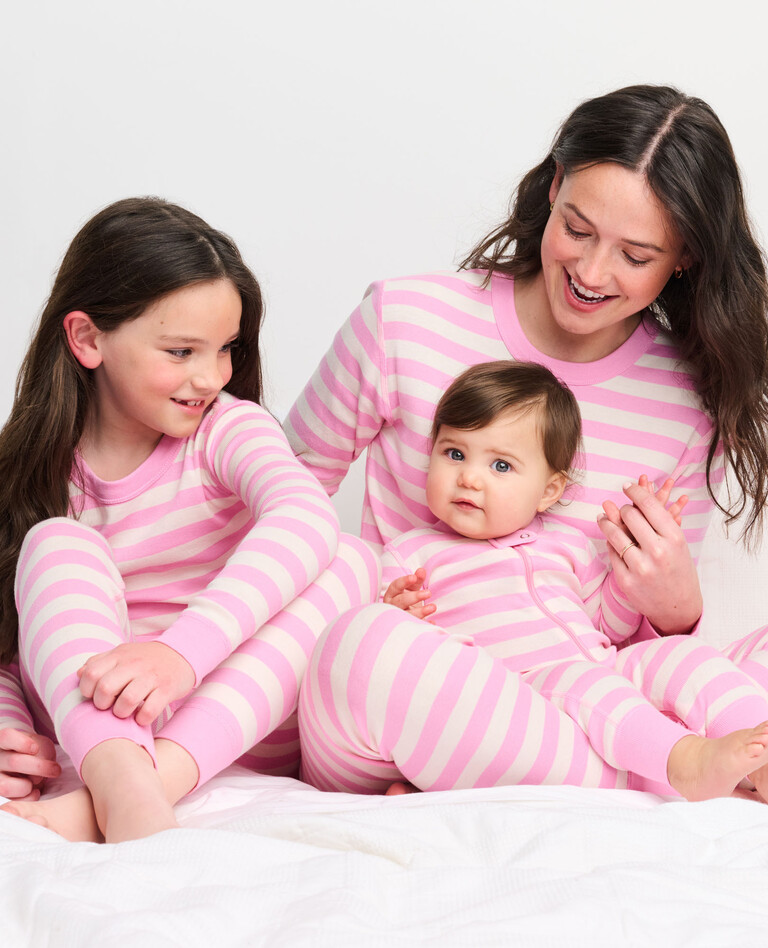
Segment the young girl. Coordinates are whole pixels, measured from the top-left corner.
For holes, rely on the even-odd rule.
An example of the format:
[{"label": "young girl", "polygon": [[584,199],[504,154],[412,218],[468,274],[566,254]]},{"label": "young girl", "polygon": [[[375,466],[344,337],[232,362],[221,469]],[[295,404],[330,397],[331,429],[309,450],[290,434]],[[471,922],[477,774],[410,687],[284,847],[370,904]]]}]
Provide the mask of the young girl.
[{"label": "young girl", "polygon": [[[768,789],[768,695],[716,650],[689,637],[672,636],[616,649],[638,629],[642,617],[622,593],[613,571],[605,568],[585,535],[545,514],[563,495],[580,437],[581,417],[573,394],[542,365],[500,361],[473,366],[452,383],[436,407],[425,497],[438,526],[413,530],[386,545],[384,553],[384,583],[391,583],[383,600],[419,617],[436,616],[440,630],[429,632],[428,663],[415,625],[387,606],[364,608],[357,618],[343,618],[344,638],[335,633],[321,646],[300,705],[305,777],[324,789],[337,788],[353,780],[356,789],[381,789],[385,762],[422,789],[492,783],[489,750],[498,750],[498,733],[475,744],[476,734],[455,727],[477,699],[478,669],[472,653],[482,650],[500,674],[511,673],[577,722],[596,751],[611,767],[632,773],[692,800],[730,794],[749,772],[760,790]],[[536,735],[546,763],[564,753],[537,704],[527,710],[517,703],[494,701],[492,715],[505,727]],[[437,679],[443,697],[434,702],[426,697]],[[684,729],[660,711],[675,715],[692,729]],[[536,780],[549,777],[545,768],[536,772]],[[508,747],[507,768],[515,760]]]},{"label": "young girl", "polygon": [[[231,241],[186,210],[157,199],[131,199],[114,203],[86,223],[67,251],[20,374],[14,406],[0,437],[0,658],[7,665],[18,655],[23,687],[38,726],[57,739],[75,763],[87,788],[49,801],[8,804],[3,809],[49,825],[70,838],[120,841],[174,826],[173,803],[283,724],[293,712],[306,661],[318,634],[339,609],[371,600],[377,589],[378,563],[359,540],[345,540],[335,560],[339,523],[316,480],[295,460],[276,421],[257,404],[261,395],[260,328],[263,309],[258,285]],[[262,764],[279,771],[296,762],[295,729],[263,749]],[[32,720],[19,711],[21,731],[33,731]]]}]

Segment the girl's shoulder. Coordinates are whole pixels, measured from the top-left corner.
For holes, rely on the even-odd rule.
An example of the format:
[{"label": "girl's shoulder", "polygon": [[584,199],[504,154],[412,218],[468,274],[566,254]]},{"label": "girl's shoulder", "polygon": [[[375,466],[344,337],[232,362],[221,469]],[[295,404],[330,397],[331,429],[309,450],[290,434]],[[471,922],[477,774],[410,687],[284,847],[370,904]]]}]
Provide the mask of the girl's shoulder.
[{"label": "girl's shoulder", "polygon": [[281,449],[287,446],[287,440],[279,421],[260,404],[248,400],[240,399],[226,392],[221,392],[212,404],[193,437],[194,444],[189,447],[195,452],[202,452],[207,456],[222,450],[226,450],[228,445],[249,443],[252,447],[265,446],[269,443]]},{"label": "girl's shoulder", "polygon": [[213,402],[209,410],[198,428],[198,434],[208,435],[214,429],[218,430],[223,426],[239,425],[249,419],[256,420],[280,427],[276,419],[261,405],[252,401],[238,398],[223,390]]}]

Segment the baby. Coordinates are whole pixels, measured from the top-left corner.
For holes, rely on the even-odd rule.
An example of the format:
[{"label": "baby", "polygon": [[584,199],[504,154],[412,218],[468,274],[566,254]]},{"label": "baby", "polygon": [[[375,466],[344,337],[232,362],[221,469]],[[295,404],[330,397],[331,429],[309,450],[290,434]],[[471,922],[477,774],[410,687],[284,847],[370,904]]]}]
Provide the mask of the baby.
[{"label": "baby", "polygon": [[[452,383],[436,407],[427,484],[427,503],[440,524],[406,533],[385,547],[383,599],[422,618],[434,616],[443,631],[488,652],[577,722],[597,752],[612,766],[643,776],[665,794],[673,790],[692,801],[730,794],[748,774],[762,797],[768,795],[768,697],[752,679],[714,649],[687,635],[659,638],[616,649],[638,629],[643,618],[623,595],[618,580],[583,533],[545,515],[563,497],[580,440],[581,416],[574,395],[544,367],[530,363],[496,361],[471,367]],[[666,502],[672,482],[667,482],[659,493]],[[680,502],[669,509],[675,517],[684,505]],[[623,544],[622,558],[633,544]]]}]

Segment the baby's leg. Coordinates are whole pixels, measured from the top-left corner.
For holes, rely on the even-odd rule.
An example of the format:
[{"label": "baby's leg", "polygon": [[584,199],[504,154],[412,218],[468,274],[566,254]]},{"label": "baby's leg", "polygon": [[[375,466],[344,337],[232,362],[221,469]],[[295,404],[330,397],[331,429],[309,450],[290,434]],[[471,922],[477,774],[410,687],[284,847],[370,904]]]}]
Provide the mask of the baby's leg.
[{"label": "baby's leg", "polygon": [[671,720],[649,702],[632,683],[609,667],[582,661],[570,661],[547,667],[524,677],[538,691],[573,717],[585,731],[596,750],[614,767],[633,771],[662,785],[666,781],[671,788],[688,799],[695,800],[728,795],[751,770],[764,764],[768,758],[768,716],[768,708],[757,702],[749,707],[766,713],[763,719],[748,716],[744,722],[752,726],[728,732],[716,739],[701,737]]},{"label": "baby's leg", "polygon": [[712,647],[691,636],[670,636],[626,646],[617,653],[613,668],[634,684],[654,706],[680,720],[692,732],[709,737],[721,737],[736,730],[750,728],[768,719],[768,693],[731,660]]},{"label": "baby's leg", "polygon": [[737,667],[752,678],[763,689],[768,693],[768,626],[764,626],[727,647],[723,652]]},{"label": "baby's leg", "polygon": [[329,627],[312,655],[298,702],[303,778],[321,789],[379,794],[402,779],[422,790],[524,783],[625,787],[628,777],[613,770],[602,761],[573,722],[482,649],[461,643],[436,627],[389,605],[374,604],[346,613]]}]

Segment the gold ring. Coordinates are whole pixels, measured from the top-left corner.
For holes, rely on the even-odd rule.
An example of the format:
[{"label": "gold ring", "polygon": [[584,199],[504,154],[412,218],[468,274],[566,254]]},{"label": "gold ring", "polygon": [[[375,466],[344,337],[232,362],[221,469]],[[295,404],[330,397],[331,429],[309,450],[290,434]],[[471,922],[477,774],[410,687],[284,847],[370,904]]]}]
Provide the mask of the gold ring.
[{"label": "gold ring", "polygon": [[633,540],[631,540],[620,553],[620,557],[624,562],[625,553],[631,548],[637,546],[636,542]]}]

